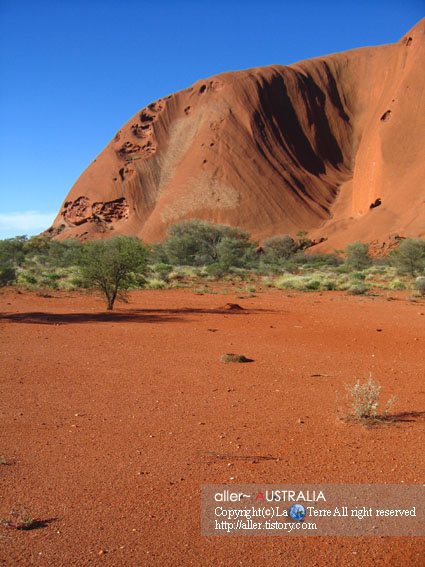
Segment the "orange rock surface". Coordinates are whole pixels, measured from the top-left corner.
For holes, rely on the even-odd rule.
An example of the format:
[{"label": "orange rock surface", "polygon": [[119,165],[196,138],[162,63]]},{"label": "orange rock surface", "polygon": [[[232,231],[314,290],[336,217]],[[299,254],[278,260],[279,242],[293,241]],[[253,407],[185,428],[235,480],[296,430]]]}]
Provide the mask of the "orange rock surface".
[{"label": "orange rock surface", "polygon": [[70,191],[48,234],[62,239],[75,236],[82,239],[103,238],[118,234],[134,234],[149,242],[163,239],[168,225],[183,219],[199,218],[243,227],[258,239],[278,234],[292,234],[305,229],[314,240],[326,239],[320,248],[332,250],[359,239],[384,247],[392,234],[425,237],[424,157],[425,112],[425,18],[395,44],[363,48],[304,61],[288,66],[278,65],[222,74],[196,83],[191,87],[152,103],[130,119],[80,177]]}]

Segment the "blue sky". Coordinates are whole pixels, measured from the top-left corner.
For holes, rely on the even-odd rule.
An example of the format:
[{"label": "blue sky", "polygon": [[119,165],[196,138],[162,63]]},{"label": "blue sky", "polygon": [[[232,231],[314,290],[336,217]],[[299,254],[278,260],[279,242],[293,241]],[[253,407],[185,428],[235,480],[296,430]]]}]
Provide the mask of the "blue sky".
[{"label": "blue sky", "polygon": [[303,59],[364,46],[396,42],[425,15],[425,0],[291,1],[264,0],[260,3],[249,0],[181,1],[38,0],[13,2],[0,0],[0,196],[0,239],[20,234],[36,234],[49,226],[75,180],[130,117],[152,101],[189,86],[197,80],[222,72],[272,64],[289,64]]}]

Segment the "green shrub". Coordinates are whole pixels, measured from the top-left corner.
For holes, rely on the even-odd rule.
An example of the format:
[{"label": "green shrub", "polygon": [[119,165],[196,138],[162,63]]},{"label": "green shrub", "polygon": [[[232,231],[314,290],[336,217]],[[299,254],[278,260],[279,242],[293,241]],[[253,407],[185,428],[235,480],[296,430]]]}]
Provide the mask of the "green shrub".
[{"label": "green shrub", "polygon": [[403,290],[407,289],[407,287],[405,283],[397,279],[397,280],[392,281],[389,286],[391,290]]},{"label": "green shrub", "polygon": [[322,286],[324,290],[336,290],[338,286],[337,287],[337,283],[335,280],[327,279],[322,282]]},{"label": "green shrub", "polygon": [[220,262],[227,268],[232,265],[241,266],[249,260],[253,261],[255,257],[255,244],[249,242],[249,234],[241,229],[227,225],[213,224],[200,220],[194,219],[182,221],[170,226],[168,230],[169,237],[162,243],[161,248],[166,254],[167,262],[173,265],[189,265],[200,266]]},{"label": "green shrub", "polygon": [[419,276],[421,277],[417,277],[415,283],[415,289],[419,291],[419,293],[423,296],[425,296],[425,277]]},{"label": "green shrub", "polygon": [[168,281],[170,275],[173,270],[173,267],[169,264],[163,263],[159,263],[152,266],[151,269],[159,278],[165,281]]},{"label": "green shrub", "polygon": [[3,268],[8,267],[14,268],[20,266],[23,262],[25,258],[25,253],[24,246],[27,241],[27,236],[17,236],[17,237],[8,239],[0,240],[0,264]]},{"label": "green shrub", "polygon": [[369,289],[366,285],[360,284],[355,284],[348,288],[348,293],[352,295],[362,295],[366,293]]},{"label": "green shrub", "polygon": [[425,241],[420,239],[415,239],[410,239],[402,240],[397,249],[391,252],[391,258],[397,269],[398,273],[402,274],[406,273],[412,276],[419,275],[423,273],[425,269]]},{"label": "green shrub", "polygon": [[15,282],[16,278],[16,269],[12,267],[4,267],[0,268],[0,287],[10,285]]},{"label": "green shrub", "polygon": [[247,238],[239,238],[224,236],[221,239],[216,248],[217,252],[217,260],[227,271],[232,267],[241,267],[249,264],[255,260],[255,250],[256,246],[252,243],[248,242]]},{"label": "green shrub", "polygon": [[167,282],[162,279],[150,278],[149,277],[146,281],[145,286],[148,289],[164,289],[168,288],[168,286]]},{"label": "green shrub", "polygon": [[372,260],[368,254],[368,245],[359,241],[357,241],[347,246],[346,251],[347,258],[345,263],[355,270],[362,270],[368,267],[372,264]]},{"label": "green shrub", "polygon": [[29,272],[27,272],[19,271],[17,281],[18,285],[27,285],[34,286],[38,284],[38,280],[36,276]]},{"label": "green shrub", "polygon": [[209,264],[205,269],[206,273],[213,278],[217,278],[218,279],[223,277],[226,273],[226,267],[224,266],[219,262],[214,262],[216,263]]},{"label": "green shrub", "polygon": [[364,281],[366,277],[366,274],[361,272],[353,272],[350,274],[350,278],[358,280]]},{"label": "green shrub", "polygon": [[278,264],[284,260],[287,260],[294,255],[297,249],[297,243],[288,235],[281,236],[275,236],[264,240],[262,244],[263,252],[264,254],[262,260],[264,263],[271,264]]},{"label": "green shrub", "polygon": [[300,291],[314,291],[320,289],[321,283],[318,279],[312,279],[308,276],[282,276],[275,281],[275,286],[281,289],[290,289]]},{"label": "green shrub", "polygon": [[78,265],[82,252],[82,243],[76,239],[72,238],[64,241],[58,241],[50,240],[48,245],[47,260],[49,265],[57,267],[65,267]]},{"label": "green shrub", "polygon": [[311,290],[311,291],[320,289],[321,285],[321,282],[318,280],[310,280],[305,283],[305,289],[307,290]]}]

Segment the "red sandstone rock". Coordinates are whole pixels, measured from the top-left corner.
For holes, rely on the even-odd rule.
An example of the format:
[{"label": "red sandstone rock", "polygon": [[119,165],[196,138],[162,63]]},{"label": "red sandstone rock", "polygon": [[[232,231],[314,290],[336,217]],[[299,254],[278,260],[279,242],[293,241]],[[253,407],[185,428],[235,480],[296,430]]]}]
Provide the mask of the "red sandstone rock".
[{"label": "red sandstone rock", "polygon": [[425,18],[396,44],[358,49],[300,62],[286,67],[278,65],[222,74],[196,83],[192,87],[154,102],[131,118],[80,177],[69,193],[49,233],[62,239],[74,236],[84,239],[109,237],[115,234],[134,234],[149,242],[164,238],[168,225],[182,219],[197,218],[239,226],[247,230],[257,239],[306,229],[315,242],[325,239],[317,248],[332,250],[358,239],[374,243],[379,249],[393,235],[425,237],[425,201],[423,189],[425,174],[424,136],[425,130]]}]

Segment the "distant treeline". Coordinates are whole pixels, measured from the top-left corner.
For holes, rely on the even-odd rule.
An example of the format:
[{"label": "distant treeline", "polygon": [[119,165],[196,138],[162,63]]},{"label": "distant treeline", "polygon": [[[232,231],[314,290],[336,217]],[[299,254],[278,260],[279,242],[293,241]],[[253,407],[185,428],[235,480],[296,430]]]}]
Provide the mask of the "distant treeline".
[{"label": "distant treeline", "polygon": [[[84,266],[93,247],[97,246],[97,254],[104,246],[112,246],[106,242],[119,239],[123,255],[126,249],[123,242],[137,242],[144,252],[144,262],[140,263],[136,271],[140,276],[149,271],[160,276],[169,272],[176,266],[204,267],[208,275],[219,278],[236,270],[246,270],[261,274],[297,273],[302,265],[316,268],[331,267],[341,273],[365,269],[373,265],[394,266],[399,274],[406,274],[413,277],[422,276],[425,272],[425,241],[421,239],[403,239],[397,248],[384,258],[374,259],[369,255],[367,243],[354,242],[344,250],[328,254],[312,253],[311,242],[304,231],[299,232],[295,238],[285,235],[265,239],[260,246],[251,240],[249,233],[236,227],[210,223],[200,220],[186,220],[170,226],[167,237],[162,243],[147,245],[132,237],[121,236],[106,240],[83,243],[75,239],[60,241],[52,240],[47,237],[32,237],[20,236],[0,241],[0,285],[36,285],[50,287],[59,287],[59,280],[67,279],[73,287],[84,287],[87,283],[84,277]],[[135,277],[135,285],[143,286],[143,277]]]}]

